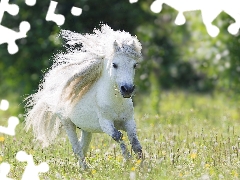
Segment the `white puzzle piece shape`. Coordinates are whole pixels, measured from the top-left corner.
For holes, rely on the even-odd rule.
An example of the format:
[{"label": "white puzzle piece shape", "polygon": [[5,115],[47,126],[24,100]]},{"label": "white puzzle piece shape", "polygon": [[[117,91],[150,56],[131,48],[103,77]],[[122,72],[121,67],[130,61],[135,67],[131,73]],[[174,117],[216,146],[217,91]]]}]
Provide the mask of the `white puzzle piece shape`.
[{"label": "white puzzle piece shape", "polygon": [[74,7],[74,5],[71,9],[71,14],[75,16],[80,16],[82,13],[82,9],[77,7]]},{"label": "white puzzle piece shape", "polygon": [[7,176],[10,171],[10,165],[7,163],[4,162],[0,164],[0,180],[13,180],[11,178],[7,177]]},{"label": "white puzzle piece shape", "polygon": [[29,23],[25,21],[21,22],[19,28],[19,32],[14,31],[8,28],[1,25],[2,20],[4,13],[4,12],[8,12],[10,14],[14,16],[18,14],[19,10],[19,8],[17,5],[13,4],[8,4],[9,0],[2,0],[0,3],[0,41],[0,45],[4,43],[8,43],[8,52],[11,54],[16,54],[14,53],[18,52],[18,47],[15,42],[16,40],[27,37],[26,36],[26,34],[30,29],[30,25]]},{"label": "white puzzle piece shape", "polygon": [[13,16],[17,15],[19,11],[19,7],[18,6],[14,4],[9,4],[9,2],[8,4],[9,0],[1,0],[0,5],[0,23],[1,23],[4,13],[4,12],[8,12],[9,14]]},{"label": "white puzzle piece shape", "polygon": [[219,28],[216,26],[212,24],[212,23],[217,16],[222,12],[224,12],[231,16],[231,17],[235,19],[235,23],[231,24],[228,28],[229,33],[230,33],[234,35],[238,33],[240,26],[240,1],[238,0],[213,0],[209,1],[205,0],[156,0],[151,4],[150,8],[154,13],[158,13],[161,12],[163,3],[164,4],[166,4],[171,7],[175,9],[179,12],[176,18],[175,22],[177,25],[181,25],[185,23],[186,20],[183,14],[184,12],[191,11],[201,10],[203,21],[210,36],[215,37],[219,34]]},{"label": "white puzzle piece shape", "polygon": [[13,136],[15,135],[15,129],[16,127],[19,123],[19,119],[17,117],[11,116],[8,120],[8,127],[6,127],[0,126],[0,133],[2,133]]},{"label": "white puzzle piece shape", "polygon": [[9,102],[7,100],[3,99],[2,99],[0,103],[0,110],[5,111],[9,108]]},{"label": "white puzzle piece shape", "polygon": [[50,4],[46,17],[46,21],[52,21],[54,22],[59,26],[63,25],[65,21],[65,17],[63,15],[59,14],[55,14],[55,10],[57,6],[58,2],[54,1],[51,1]]},{"label": "white puzzle piece shape", "polygon": [[16,159],[19,161],[23,162],[27,162],[27,164],[26,166],[21,180],[39,180],[39,176],[38,174],[42,172],[43,173],[49,171],[49,167],[47,163],[45,162],[43,162],[36,166],[34,163],[32,155],[28,155],[27,153],[23,151],[19,151],[16,156]]},{"label": "white puzzle piece shape", "polygon": [[29,6],[34,6],[36,4],[36,0],[25,0],[25,3]]},{"label": "white puzzle piece shape", "polygon": [[30,30],[30,24],[28,22],[24,21],[22,22],[21,23],[19,29],[21,30],[18,32],[12,30],[1,25],[0,26],[0,44],[7,43],[8,43],[8,51],[10,54],[14,54],[18,52],[18,46],[17,46],[15,41],[19,39],[21,39],[27,37],[26,33]]}]

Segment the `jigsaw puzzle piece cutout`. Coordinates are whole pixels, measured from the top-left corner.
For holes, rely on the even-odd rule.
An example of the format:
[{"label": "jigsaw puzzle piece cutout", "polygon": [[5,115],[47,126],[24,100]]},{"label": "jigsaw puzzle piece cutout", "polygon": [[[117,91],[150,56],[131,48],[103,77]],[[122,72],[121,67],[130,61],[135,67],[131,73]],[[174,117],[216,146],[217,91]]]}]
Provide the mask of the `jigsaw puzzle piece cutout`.
[{"label": "jigsaw puzzle piece cutout", "polygon": [[179,12],[176,18],[175,23],[175,24],[180,25],[184,24],[186,20],[183,14],[183,12],[190,11],[201,10],[203,22],[209,35],[213,37],[216,37],[219,33],[220,31],[218,27],[212,24],[212,23],[221,12],[224,11],[228,14],[233,18],[235,19],[235,23],[232,23],[228,28],[229,33],[233,34],[233,35],[238,33],[240,26],[240,11],[239,9],[240,5],[240,1],[238,0],[213,0],[209,1],[203,0],[180,0],[182,1],[176,0],[156,0],[151,4],[150,9],[155,13],[159,13],[162,9],[162,5],[165,4],[175,9]]},{"label": "jigsaw puzzle piece cutout", "polygon": [[150,8],[152,12],[156,13],[160,13],[162,9],[163,2],[159,1],[161,0],[156,0],[151,4]]},{"label": "jigsaw puzzle piece cutout", "polygon": [[226,1],[223,1],[223,11],[225,12],[232,17],[235,21],[235,22],[230,25],[229,24],[228,31],[228,32],[232,34],[232,35],[236,35],[239,31],[240,27],[240,1],[238,0],[230,0]]},{"label": "jigsaw puzzle piece cutout", "polygon": [[0,180],[12,180],[12,179],[7,177],[7,176],[10,171],[10,165],[7,163],[4,162],[0,164]]},{"label": "jigsaw puzzle piece cutout", "polygon": [[43,162],[36,166],[34,163],[33,157],[32,155],[28,155],[27,153],[23,151],[19,151],[16,156],[16,159],[19,161],[23,162],[27,162],[27,163],[26,167],[22,176],[22,180],[39,180],[39,175],[37,175],[41,172],[45,173],[45,172],[49,171],[49,167],[47,163],[45,162]]},{"label": "jigsaw puzzle piece cutout", "polygon": [[36,0],[25,0],[25,3],[29,6],[34,6],[36,4]]},{"label": "jigsaw puzzle piece cutout", "polygon": [[202,16],[203,22],[209,35],[213,37],[216,37],[219,33],[220,31],[218,27],[212,24],[212,23],[216,18],[222,11],[222,9],[221,8],[217,8],[213,9],[211,8],[212,6],[210,7],[203,7],[201,11],[202,12]]},{"label": "jigsaw puzzle piece cutout", "polygon": [[19,10],[19,9],[18,5],[14,4],[9,4],[9,0],[2,0],[0,3],[0,21],[2,17],[4,13],[4,12],[8,12],[10,14],[14,16],[18,14]]},{"label": "jigsaw puzzle piece cutout", "polygon": [[237,35],[238,31],[239,33],[240,23],[239,22],[235,22],[237,23],[234,23],[230,25],[229,24],[228,31],[229,33],[233,35]]},{"label": "jigsaw puzzle piece cutout", "polygon": [[186,20],[185,15],[184,17],[183,12],[179,12],[175,20],[175,24],[177,25],[181,25],[185,24]]},{"label": "jigsaw puzzle piece cutout", "polygon": [[54,13],[57,6],[58,2],[54,1],[51,1],[50,4],[46,17],[46,21],[52,21],[54,22],[59,26],[63,25],[65,21],[65,17],[64,16],[60,14],[56,14]]},{"label": "jigsaw puzzle piece cutout", "polygon": [[130,0],[128,1],[132,4],[138,2],[138,0]]},{"label": "jigsaw puzzle piece cutout", "polygon": [[16,117],[13,116],[9,118],[8,121],[8,127],[6,127],[0,126],[0,133],[2,133],[13,136],[15,135],[15,129],[16,127],[19,123],[19,119]]},{"label": "jigsaw puzzle piece cutout", "polygon": [[3,99],[2,99],[0,103],[0,110],[6,111],[9,107],[9,102],[7,100]]},{"label": "jigsaw puzzle piece cutout", "polygon": [[1,25],[0,26],[0,44],[7,43],[8,43],[8,52],[11,54],[16,54],[14,53],[18,52],[18,46],[17,46],[15,41],[19,39],[27,37],[26,33],[30,30],[30,24],[28,22],[24,21],[22,23],[21,21],[19,28],[19,32],[14,31]]},{"label": "jigsaw puzzle piece cutout", "polygon": [[163,4],[165,4],[173,8],[178,11],[178,14],[175,21],[175,24],[179,25],[183,25],[186,21],[185,16],[183,14],[184,12],[189,11],[199,10],[201,8],[200,5],[201,5],[198,1],[190,0],[181,0],[183,1],[175,0],[156,0],[151,4],[150,8],[152,12],[157,13],[161,12]]},{"label": "jigsaw puzzle piece cutout", "polygon": [[205,1],[195,0],[180,0],[182,1],[176,0],[156,0],[150,5],[151,10],[155,13],[159,13],[162,9],[162,5],[165,4],[177,10],[178,14],[175,21],[175,24],[179,25],[183,25],[186,21],[185,17],[182,12],[201,10],[202,14],[203,21],[210,36],[214,37],[218,35],[219,31],[219,28],[213,25],[212,24],[213,20],[220,14],[222,10],[221,5],[217,5],[218,2],[215,0],[209,1],[203,0]]},{"label": "jigsaw puzzle piece cutout", "polygon": [[[22,23],[21,21],[19,28],[19,32],[16,32],[8,28],[3,26],[0,24],[0,44],[7,43],[8,43],[8,51],[10,54],[14,54],[18,51],[18,47],[15,42],[18,38],[19,39],[26,37],[26,33],[30,30],[30,25],[28,22],[24,21]],[[2,0],[0,3],[0,23],[1,23],[4,12],[7,12],[12,15],[17,15],[19,11],[19,7],[17,5],[13,4],[8,4],[9,0]],[[35,0],[32,0],[33,1]]]},{"label": "jigsaw puzzle piece cutout", "polygon": [[74,7],[74,5],[71,9],[71,14],[75,16],[80,16],[82,13],[82,9],[77,7]]}]

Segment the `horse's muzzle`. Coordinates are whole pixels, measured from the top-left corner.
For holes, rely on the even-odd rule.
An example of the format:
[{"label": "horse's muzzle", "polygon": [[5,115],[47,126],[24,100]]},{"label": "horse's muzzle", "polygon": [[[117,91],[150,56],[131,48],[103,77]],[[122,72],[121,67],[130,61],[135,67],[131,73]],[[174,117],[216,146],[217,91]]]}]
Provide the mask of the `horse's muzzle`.
[{"label": "horse's muzzle", "polygon": [[128,84],[121,86],[121,90],[120,90],[123,97],[126,98],[130,98],[131,97],[133,92],[135,88],[135,85],[126,85]]}]

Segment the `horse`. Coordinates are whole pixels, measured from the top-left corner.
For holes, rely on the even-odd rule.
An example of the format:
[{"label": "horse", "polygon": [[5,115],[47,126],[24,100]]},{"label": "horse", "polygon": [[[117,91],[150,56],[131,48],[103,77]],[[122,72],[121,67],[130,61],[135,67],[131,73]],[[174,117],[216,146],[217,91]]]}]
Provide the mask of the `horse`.
[{"label": "horse", "polygon": [[213,0],[209,1],[203,0],[205,1],[197,0],[180,0],[182,1],[176,0],[155,0],[151,5],[150,7],[153,12],[157,13],[161,12],[162,8],[162,6],[164,3],[175,9],[179,12],[176,18],[175,22],[177,25],[181,25],[185,23],[186,20],[183,14],[183,12],[188,11],[192,11],[201,10],[202,14],[203,21],[210,36],[215,37],[219,34],[219,28],[216,26],[212,24],[212,23],[217,16],[223,11],[230,15],[231,17],[235,19],[236,22],[229,25],[228,30],[233,35],[238,33],[240,26],[240,17],[239,8],[240,2],[239,2],[235,0]]},{"label": "horse", "polygon": [[[124,158],[128,160],[131,156],[123,139],[123,135],[120,130],[126,131],[131,146],[138,159],[142,159],[142,147],[138,139],[136,129],[136,124],[134,118],[134,108],[132,98],[135,87],[134,83],[135,69],[137,65],[142,59],[141,51],[142,47],[137,37],[131,35],[127,32],[119,30],[115,31],[105,24],[102,24],[100,29],[94,29],[92,34],[82,34],[66,30],[60,30],[60,36],[66,43],[66,52],[61,52],[53,56],[53,64],[49,70],[44,76],[42,81],[39,85],[38,91],[26,98],[25,127],[27,131],[32,127],[35,139],[41,143],[44,148],[53,143],[58,134],[64,129],[72,146],[73,152],[78,156],[79,164],[83,169],[89,168],[86,158],[87,152],[93,133],[106,133],[116,141],[120,146]],[[81,139],[77,138],[77,129],[81,130]]]}]

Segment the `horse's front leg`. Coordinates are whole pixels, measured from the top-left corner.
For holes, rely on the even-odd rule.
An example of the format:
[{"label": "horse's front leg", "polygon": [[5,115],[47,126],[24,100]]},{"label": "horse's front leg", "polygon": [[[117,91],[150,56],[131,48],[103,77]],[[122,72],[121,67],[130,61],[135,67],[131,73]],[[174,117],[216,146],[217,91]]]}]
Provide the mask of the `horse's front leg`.
[{"label": "horse's front leg", "polygon": [[136,124],[134,120],[127,120],[129,121],[124,121],[124,126],[123,126],[125,131],[126,131],[130,142],[132,146],[133,151],[137,154],[138,158],[141,159],[142,157],[142,147],[138,139],[136,131]]},{"label": "horse's front leg", "polygon": [[123,140],[123,134],[114,127],[114,125],[113,121],[108,120],[104,119],[100,119],[99,121],[101,128],[103,131],[104,132],[110,136],[117,142],[118,142],[121,148],[122,153],[124,158],[127,159],[131,158],[130,157],[130,154]]}]

